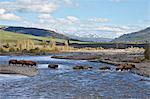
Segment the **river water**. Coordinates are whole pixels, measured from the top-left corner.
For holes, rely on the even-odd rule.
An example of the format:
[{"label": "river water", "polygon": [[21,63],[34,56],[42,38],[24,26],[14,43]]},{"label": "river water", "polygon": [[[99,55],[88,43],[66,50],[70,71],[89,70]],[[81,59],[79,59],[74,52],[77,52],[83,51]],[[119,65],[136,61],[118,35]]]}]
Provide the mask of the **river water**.
[{"label": "river water", "polygon": [[[0,99],[102,99],[126,99],[130,98],[135,99],[150,99],[150,79],[145,77],[139,76],[128,71],[121,72],[115,71],[115,66],[110,65],[102,63],[90,62],[89,62],[85,60],[73,60],[57,59],[53,59],[49,56],[0,56],[0,63],[3,64],[8,64],[8,60],[12,59],[25,60],[32,60],[38,62],[38,66],[39,72],[36,76],[32,77],[21,76],[19,75],[0,74]],[[73,70],[72,67],[76,65],[84,65],[93,66],[93,70],[79,70],[81,71]],[[60,65],[59,66],[59,68],[55,70],[51,69],[48,68],[48,64],[52,64],[51,63]],[[97,69],[102,66],[109,66],[111,67],[111,71],[102,71]]]}]

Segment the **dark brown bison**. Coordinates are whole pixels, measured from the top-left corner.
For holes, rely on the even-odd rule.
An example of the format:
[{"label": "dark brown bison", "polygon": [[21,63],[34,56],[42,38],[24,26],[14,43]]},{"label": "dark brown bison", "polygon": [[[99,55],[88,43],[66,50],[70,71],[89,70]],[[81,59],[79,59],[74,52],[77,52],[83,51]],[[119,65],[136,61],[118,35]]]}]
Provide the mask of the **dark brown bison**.
[{"label": "dark brown bison", "polygon": [[74,66],[73,69],[76,70],[90,70],[94,67],[89,66],[85,66],[77,65],[78,66]]},{"label": "dark brown bison", "polygon": [[20,60],[16,62],[18,63],[16,64],[23,66],[24,66],[26,61],[24,60]]},{"label": "dark brown bison", "polygon": [[72,68],[75,70],[79,70],[84,69],[84,66],[80,66],[78,65]]},{"label": "dark brown bison", "polygon": [[16,65],[17,64],[17,60],[9,60],[9,65]]},{"label": "dark brown bison", "polygon": [[48,68],[54,69],[58,68],[58,65],[56,64],[50,64],[49,63]]},{"label": "dark brown bison", "polygon": [[116,69],[117,70],[122,70],[120,71],[127,70],[132,70],[130,69],[135,68],[135,65],[133,64],[119,64]]},{"label": "dark brown bison", "polygon": [[127,64],[124,66],[124,70],[132,70],[130,69],[135,68],[135,65],[133,64]]},{"label": "dark brown bison", "polygon": [[27,60],[18,60],[20,61],[14,60],[10,60],[9,63],[10,66],[11,64],[15,65],[28,66],[36,66],[37,65],[36,62]]},{"label": "dark brown bison", "polygon": [[24,64],[28,66],[36,66],[36,62],[32,61],[25,61],[25,63]]},{"label": "dark brown bison", "polygon": [[27,60],[21,60],[16,63],[23,66],[25,65],[26,66],[36,66],[36,62],[31,61]]},{"label": "dark brown bison", "polygon": [[26,65],[24,66],[36,66],[36,62],[31,61],[27,60],[21,60],[17,62],[19,63],[18,64],[22,65],[22,66]]},{"label": "dark brown bison", "polygon": [[102,70],[110,70],[111,68],[107,66],[103,66],[98,69]]}]

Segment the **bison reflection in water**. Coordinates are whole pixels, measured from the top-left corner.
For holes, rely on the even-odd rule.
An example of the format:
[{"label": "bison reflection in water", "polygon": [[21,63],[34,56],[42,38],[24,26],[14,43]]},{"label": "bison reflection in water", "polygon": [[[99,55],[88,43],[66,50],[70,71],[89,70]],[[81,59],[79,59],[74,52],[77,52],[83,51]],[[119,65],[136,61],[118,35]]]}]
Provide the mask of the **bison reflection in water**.
[{"label": "bison reflection in water", "polygon": [[10,60],[9,63],[9,65],[18,65],[25,66],[23,65],[28,66],[36,66],[37,65],[36,62],[28,60]]}]

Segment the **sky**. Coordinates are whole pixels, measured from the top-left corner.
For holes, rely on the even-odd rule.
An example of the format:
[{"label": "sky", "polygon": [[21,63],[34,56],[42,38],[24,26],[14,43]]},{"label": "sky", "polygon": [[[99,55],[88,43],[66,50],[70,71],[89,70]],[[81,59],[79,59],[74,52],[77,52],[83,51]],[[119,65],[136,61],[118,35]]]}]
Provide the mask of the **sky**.
[{"label": "sky", "polygon": [[53,30],[60,33],[72,36],[89,37],[100,38],[98,37],[107,38],[115,38],[121,35],[137,31],[145,28],[150,26],[150,0],[0,0],[0,25],[16,26],[33,27],[48,29]]}]

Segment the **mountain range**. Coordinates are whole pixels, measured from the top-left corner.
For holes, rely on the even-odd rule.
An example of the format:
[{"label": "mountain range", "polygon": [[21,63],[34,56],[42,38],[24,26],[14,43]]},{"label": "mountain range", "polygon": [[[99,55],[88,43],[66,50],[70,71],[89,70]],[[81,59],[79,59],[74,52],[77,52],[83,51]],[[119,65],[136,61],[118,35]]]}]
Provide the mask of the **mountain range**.
[{"label": "mountain range", "polygon": [[[58,39],[73,40],[78,41],[95,42],[127,42],[125,43],[132,42],[138,42],[142,43],[148,41],[150,41],[150,27],[148,27],[145,29],[135,32],[127,34],[125,34],[119,37],[114,39],[104,38],[97,36],[96,37],[93,33],[93,35],[89,35],[84,37],[74,35],[62,34],[56,32],[51,30],[43,29],[36,28],[26,27],[9,26],[1,26],[0,24],[0,30],[6,31],[7,33],[7,35],[12,32],[18,34],[22,34],[29,35],[37,37],[48,37],[46,38],[53,37]],[[4,32],[3,33],[4,35]]]},{"label": "mountain range", "polygon": [[91,34],[85,37],[86,36],[82,37],[74,35],[66,34],[61,34],[51,30],[43,29],[35,28],[27,27],[11,26],[1,26],[0,29],[8,32],[11,32],[19,34],[26,34],[34,36],[43,37],[53,37],[59,39],[71,40],[78,41],[94,42],[108,42],[112,40],[113,39],[110,39],[99,37],[98,36],[93,34],[92,36]]},{"label": "mountain range", "polygon": [[75,36],[71,36],[72,38],[80,41],[91,42],[109,42],[113,39],[109,38],[105,38],[99,37],[95,37],[88,35],[90,36],[85,37]]}]

